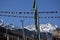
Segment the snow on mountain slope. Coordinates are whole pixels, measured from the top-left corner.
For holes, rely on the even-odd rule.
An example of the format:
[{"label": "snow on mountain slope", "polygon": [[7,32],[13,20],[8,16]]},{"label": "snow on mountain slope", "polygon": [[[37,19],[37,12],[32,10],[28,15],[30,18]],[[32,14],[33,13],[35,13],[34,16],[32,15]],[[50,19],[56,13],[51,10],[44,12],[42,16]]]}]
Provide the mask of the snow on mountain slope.
[{"label": "snow on mountain slope", "polygon": [[[41,32],[51,32],[49,33],[53,32],[53,29],[54,31],[57,27],[58,26],[54,24],[49,22],[50,23],[45,24],[41,24],[39,25],[40,31]],[[19,29],[13,24],[6,24],[8,25],[3,25],[3,27],[13,30],[11,29]],[[30,31],[36,31],[35,25],[30,25],[25,27],[23,27],[29,30]],[[2,25],[3,24],[3,20],[1,19],[0,21],[0,25]]]},{"label": "snow on mountain slope", "polygon": [[0,26],[3,24],[3,20],[1,18],[0,21]]},{"label": "snow on mountain slope", "polygon": [[[54,31],[57,27],[57,25],[50,23],[46,23],[48,24],[41,24],[39,25],[40,31],[41,32],[51,32],[49,33],[53,32],[53,29]],[[31,26],[23,27],[29,30],[30,31],[36,31],[35,25],[29,25]]]},{"label": "snow on mountain slope", "polygon": [[13,24],[8,24],[1,26],[4,27],[4,28],[12,30],[15,29],[16,26]]}]

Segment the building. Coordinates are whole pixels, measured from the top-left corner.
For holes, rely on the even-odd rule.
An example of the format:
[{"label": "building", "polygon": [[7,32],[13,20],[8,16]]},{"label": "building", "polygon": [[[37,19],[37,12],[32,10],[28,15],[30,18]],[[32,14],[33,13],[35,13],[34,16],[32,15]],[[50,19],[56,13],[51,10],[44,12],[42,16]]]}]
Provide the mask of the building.
[{"label": "building", "polygon": [[54,30],[53,35],[53,40],[60,40],[60,28],[56,28],[56,30]]}]

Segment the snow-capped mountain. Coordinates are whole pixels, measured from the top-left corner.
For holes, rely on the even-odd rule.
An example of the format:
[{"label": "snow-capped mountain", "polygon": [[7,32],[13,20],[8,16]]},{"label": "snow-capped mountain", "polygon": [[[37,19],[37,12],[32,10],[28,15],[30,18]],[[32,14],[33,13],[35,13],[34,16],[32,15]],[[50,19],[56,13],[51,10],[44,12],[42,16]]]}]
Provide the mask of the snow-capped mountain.
[{"label": "snow-capped mountain", "polygon": [[6,25],[1,26],[4,27],[7,29],[13,30],[15,26],[14,24],[8,24]]},{"label": "snow-capped mountain", "polygon": [[[57,27],[58,26],[54,24],[49,22],[50,23],[44,24],[39,24],[40,32],[51,32],[49,33],[53,32],[53,29],[54,31]],[[4,27],[11,30],[18,29],[20,29],[18,27],[13,24],[8,24],[6,25],[1,26],[3,27]],[[30,25],[23,28],[30,30],[28,31],[36,31],[35,25]],[[1,18],[0,22],[0,26],[1,25],[3,24],[3,20]]]},{"label": "snow-capped mountain", "polygon": [[[54,31],[57,27],[57,25],[50,23],[46,23],[48,24],[41,24],[39,25],[40,31],[41,32],[51,32],[49,33],[53,32],[53,29]],[[36,31],[35,25],[29,25],[31,26],[23,27],[29,30],[30,31]]]},{"label": "snow-capped mountain", "polygon": [[4,20],[0,19],[0,26],[3,25],[3,21]]}]

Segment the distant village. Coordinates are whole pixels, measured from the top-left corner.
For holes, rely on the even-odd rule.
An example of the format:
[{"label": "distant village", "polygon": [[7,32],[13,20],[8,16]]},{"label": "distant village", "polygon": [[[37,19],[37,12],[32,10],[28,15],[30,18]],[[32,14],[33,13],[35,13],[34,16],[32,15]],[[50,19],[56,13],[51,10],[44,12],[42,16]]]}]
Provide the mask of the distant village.
[{"label": "distant village", "polygon": [[[2,20],[0,20],[0,39],[3,40],[36,40],[36,32],[34,31],[30,31],[24,28],[24,30],[19,28],[17,29],[16,27],[15,29],[11,27],[13,24],[7,25],[4,24]],[[44,32],[40,32],[40,39],[43,40],[60,40],[60,28],[56,28],[53,32],[53,33],[46,32],[48,33]],[[24,36],[23,34],[24,32]]]}]

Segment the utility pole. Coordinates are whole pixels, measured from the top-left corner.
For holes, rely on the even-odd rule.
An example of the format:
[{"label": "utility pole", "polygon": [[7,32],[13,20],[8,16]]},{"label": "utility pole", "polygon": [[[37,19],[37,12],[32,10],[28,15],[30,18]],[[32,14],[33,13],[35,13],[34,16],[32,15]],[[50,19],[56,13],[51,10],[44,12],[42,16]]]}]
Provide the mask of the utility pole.
[{"label": "utility pole", "polygon": [[36,33],[36,40],[40,40],[40,33],[39,22],[39,16],[37,10],[36,0],[34,0],[33,8],[34,14],[35,23]]},{"label": "utility pole", "polygon": [[18,35],[17,40],[19,40],[19,36]]},{"label": "utility pole", "polygon": [[48,32],[46,32],[46,40],[48,40]]},{"label": "utility pole", "polygon": [[7,33],[8,32],[7,29],[9,28],[6,28],[6,34],[5,37],[6,35],[6,40],[9,40],[9,35]]},{"label": "utility pole", "polygon": [[24,27],[23,25],[24,23],[23,24],[24,20],[21,20],[22,24],[22,30],[23,36],[23,40],[25,40],[25,38]]}]

